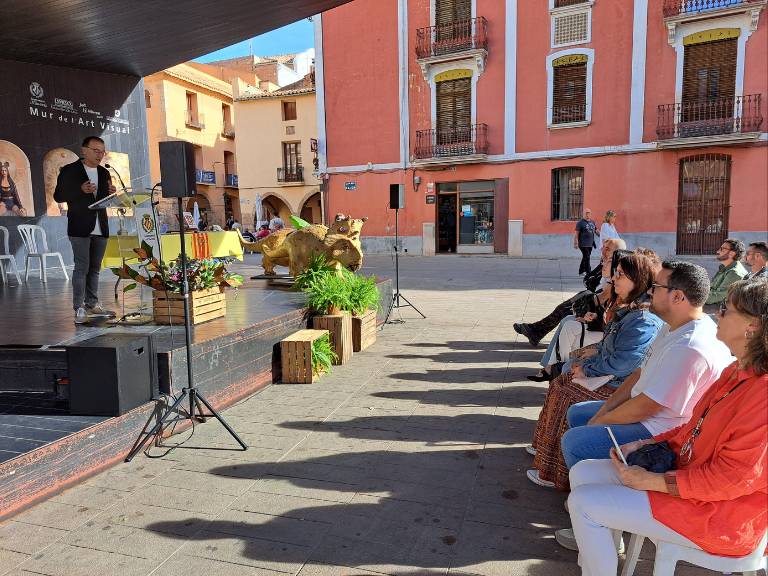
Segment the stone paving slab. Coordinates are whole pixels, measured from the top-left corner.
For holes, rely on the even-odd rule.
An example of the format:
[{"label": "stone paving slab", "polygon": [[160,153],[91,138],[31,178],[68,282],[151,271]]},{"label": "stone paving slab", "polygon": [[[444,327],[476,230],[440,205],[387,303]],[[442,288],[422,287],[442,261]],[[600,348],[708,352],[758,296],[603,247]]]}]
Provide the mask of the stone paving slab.
[{"label": "stone paving slab", "polygon": [[[547,388],[526,380],[544,349],[533,350],[511,329],[514,322],[537,319],[580,288],[576,260],[516,260],[504,258],[402,258],[401,289],[429,318],[422,320],[411,308],[396,310],[393,315],[406,323],[386,326],[375,345],[312,385],[273,385],[223,413],[251,447],[241,452],[215,420],[168,440],[181,445],[161,458],[137,457],[132,463],[119,465],[0,525],[0,574],[59,576],[186,576],[199,573],[233,576],[375,576],[385,575],[577,576],[576,554],[558,547],[553,531],[568,525],[562,494],[532,485],[524,476],[531,459],[522,448],[528,444]],[[391,259],[379,256],[367,258],[364,272],[391,276]],[[648,543],[636,575],[651,575],[653,547]],[[677,576],[701,576],[708,571],[681,565]],[[255,274],[258,257],[248,256],[241,272]],[[163,449],[153,447],[150,454],[161,457]]]}]

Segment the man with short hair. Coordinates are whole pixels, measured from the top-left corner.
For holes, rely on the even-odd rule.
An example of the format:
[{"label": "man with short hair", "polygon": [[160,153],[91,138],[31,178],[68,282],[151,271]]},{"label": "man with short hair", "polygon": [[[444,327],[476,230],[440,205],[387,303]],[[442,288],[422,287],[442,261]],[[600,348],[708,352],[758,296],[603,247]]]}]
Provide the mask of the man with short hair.
[{"label": "man with short hair", "polygon": [[89,316],[113,316],[114,314],[104,310],[98,300],[99,275],[109,233],[106,209],[92,210],[87,207],[117,190],[113,185],[109,171],[100,165],[106,153],[104,140],[96,136],[89,136],[82,141],[82,158],[62,167],[58,176],[54,196],[56,202],[68,204],[68,228],[67,232],[72,248],[75,264],[72,278],[73,294],[73,307],[75,311],[75,324],[87,323]]},{"label": "man with short hair", "polygon": [[750,267],[750,269],[744,279],[763,278],[768,278],[768,244],[765,242],[755,242],[749,244],[745,256],[745,260]]},{"label": "man with short hair", "polygon": [[[707,273],[701,266],[681,261],[665,261],[650,290],[651,310],[666,322],[650,349],[644,364],[625,380],[606,402],[597,401],[574,404],[568,411],[569,428],[562,437],[561,444],[565,461],[569,468],[584,459],[607,459],[613,445],[605,427],[609,425],[619,444],[650,438],[674,428],[688,421],[697,402],[733,359],[728,348],[716,337],[717,325],[701,308],[711,288]],[[574,549],[575,543],[571,530],[556,532],[556,540],[567,548]]]},{"label": "man with short hair", "polygon": [[712,280],[709,294],[706,300],[704,310],[710,313],[716,312],[722,302],[726,299],[729,286],[733,283],[744,278],[748,272],[740,262],[745,253],[744,243],[739,239],[725,239],[715,255],[720,263],[718,270]]},{"label": "man with short hair", "polygon": [[592,249],[596,246],[595,241],[599,233],[594,222],[591,217],[591,210],[586,208],[582,219],[578,221],[575,227],[574,238],[574,248],[580,250],[582,254],[582,258],[579,269],[579,275],[588,273],[590,270],[590,257]]}]

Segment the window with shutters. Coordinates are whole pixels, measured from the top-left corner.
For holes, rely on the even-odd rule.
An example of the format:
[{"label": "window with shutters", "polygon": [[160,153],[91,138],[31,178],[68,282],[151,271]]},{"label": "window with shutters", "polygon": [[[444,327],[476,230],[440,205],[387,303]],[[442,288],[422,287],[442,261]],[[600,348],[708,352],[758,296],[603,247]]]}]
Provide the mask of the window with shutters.
[{"label": "window with shutters", "polygon": [[684,53],[682,91],[679,132],[681,137],[720,134],[733,130],[732,118],[734,113],[737,54],[737,37],[723,40],[685,45]]},{"label": "window with shutters", "polygon": [[283,177],[282,181],[299,181],[303,180],[302,175],[303,170],[300,146],[300,142],[282,142],[283,154]]},{"label": "window with shutters", "polygon": [[583,54],[574,54],[560,57],[553,60],[551,64],[552,88],[551,100],[552,104],[550,125],[558,125],[584,122],[588,121],[587,109],[588,99],[588,56]]},{"label": "window with shutters", "polygon": [[283,101],[282,104],[282,117],[283,121],[291,121],[297,119],[296,101]]},{"label": "window with shutters", "polygon": [[471,129],[472,119],[471,115],[472,95],[471,77],[440,81],[436,83],[436,118],[437,144],[447,144],[461,142],[471,142]]},{"label": "window with shutters", "polygon": [[580,167],[564,167],[552,170],[551,187],[552,204],[551,219],[557,221],[577,220],[581,217],[583,210],[584,182],[584,169]]}]

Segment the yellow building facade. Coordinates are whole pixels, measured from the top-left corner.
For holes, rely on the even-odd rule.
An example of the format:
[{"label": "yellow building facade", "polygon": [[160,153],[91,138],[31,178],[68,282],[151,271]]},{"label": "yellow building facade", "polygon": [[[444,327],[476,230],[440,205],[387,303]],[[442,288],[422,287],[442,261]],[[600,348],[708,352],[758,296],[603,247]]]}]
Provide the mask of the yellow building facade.
[{"label": "yellow building facade", "polygon": [[[223,228],[233,219],[241,222],[235,135],[235,116],[232,85],[187,64],[180,64],[144,78],[151,178],[153,183],[161,181],[158,142],[173,140],[184,140],[195,144],[196,196],[187,200],[186,209],[191,212],[196,201],[203,217],[209,226],[218,225]],[[171,200],[163,200],[160,205],[161,219],[172,228],[176,227],[176,203]]]},{"label": "yellow building facade", "polygon": [[316,157],[317,119],[314,76],[311,72],[303,80],[271,92],[245,87],[235,97],[234,106],[239,125],[236,146],[239,162],[239,189],[240,211],[244,228],[255,229],[277,216],[287,225],[291,225],[288,218],[293,214],[313,223],[321,223],[323,219],[320,185],[315,166]]}]

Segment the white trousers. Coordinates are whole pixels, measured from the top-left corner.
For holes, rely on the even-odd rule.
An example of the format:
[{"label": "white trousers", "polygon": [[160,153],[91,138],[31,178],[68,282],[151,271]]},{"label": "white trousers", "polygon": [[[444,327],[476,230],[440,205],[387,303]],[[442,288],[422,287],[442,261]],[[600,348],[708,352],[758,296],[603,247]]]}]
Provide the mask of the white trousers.
[{"label": "white trousers", "polygon": [[[561,360],[565,361],[569,359],[572,352],[582,347],[599,342],[603,339],[604,333],[601,331],[592,331],[586,330],[584,334],[584,340],[583,345],[580,344],[582,331],[584,324],[576,320],[569,319],[564,321],[561,327],[558,338],[559,346],[559,352]],[[553,354],[549,360],[549,365],[557,363],[557,355]]]},{"label": "white trousers", "polygon": [[611,530],[619,530],[641,535],[654,540],[660,540],[698,549],[698,546],[653,518],[647,493],[624,486],[620,481],[610,460],[583,460],[572,468],[569,475],[571,490],[568,503],[574,533],[579,549],[579,563],[582,569],[582,576],[617,576],[618,560]]}]

